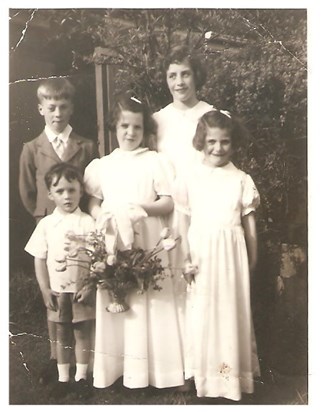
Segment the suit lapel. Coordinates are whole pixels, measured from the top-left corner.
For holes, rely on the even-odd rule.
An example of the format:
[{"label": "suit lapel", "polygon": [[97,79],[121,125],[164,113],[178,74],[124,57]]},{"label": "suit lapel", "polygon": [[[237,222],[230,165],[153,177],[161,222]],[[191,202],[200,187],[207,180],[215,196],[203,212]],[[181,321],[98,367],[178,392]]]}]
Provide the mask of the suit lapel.
[{"label": "suit lapel", "polygon": [[53,148],[51,143],[49,141],[47,136],[44,131],[40,136],[38,146],[39,144],[40,150],[40,151],[42,154],[55,160],[56,161],[61,159],[59,157]]},{"label": "suit lapel", "polygon": [[63,161],[68,162],[80,149],[80,141],[74,133],[71,133],[68,140],[67,146],[64,152],[62,159]]}]

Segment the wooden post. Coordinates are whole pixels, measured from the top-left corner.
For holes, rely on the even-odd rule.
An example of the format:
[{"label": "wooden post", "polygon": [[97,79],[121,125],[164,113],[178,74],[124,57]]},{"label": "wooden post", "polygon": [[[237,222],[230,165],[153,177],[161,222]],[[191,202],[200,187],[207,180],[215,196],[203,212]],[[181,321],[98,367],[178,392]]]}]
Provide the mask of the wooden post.
[{"label": "wooden post", "polygon": [[106,145],[105,141],[106,127],[106,121],[104,109],[104,94],[105,86],[104,81],[105,77],[103,71],[104,73],[104,65],[100,64],[95,64],[96,88],[96,101],[97,117],[98,139],[98,146],[100,158],[106,154]]},{"label": "wooden post", "polygon": [[96,99],[97,115],[98,137],[99,153],[100,157],[110,153],[115,147],[115,138],[111,132],[107,128],[107,116],[112,104],[112,101],[114,93],[114,66],[110,65],[105,62],[106,57],[115,57],[115,53],[106,48],[96,47],[94,53],[96,84]]}]

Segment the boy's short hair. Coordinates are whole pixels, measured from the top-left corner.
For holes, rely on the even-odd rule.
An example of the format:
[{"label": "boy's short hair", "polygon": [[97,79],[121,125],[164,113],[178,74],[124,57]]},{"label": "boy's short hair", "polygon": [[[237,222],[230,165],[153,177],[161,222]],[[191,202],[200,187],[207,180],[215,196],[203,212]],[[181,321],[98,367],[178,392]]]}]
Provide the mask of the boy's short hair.
[{"label": "boy's short hair", "polygon": [[187,60],[193,72],[196,90],[200,90],[201,87],[205,84],[207,72],[200,58],[192,51],[186,46],[175,46],[165,58],[163,67],[166,75],[168,69],[171,64],[181,64],[185,60]]},{"label": "boy's short hair", "polygon": [[52,185],[56,186],[63,176],[67,181],[71,182],[73,180],[77,180],[80,184],[83,189],[84,184],[83,181],[83,176],[80,170],[76,167],[68,163],[61,162],[55,165],[50,168],[45,175],[45,185],[49,191]]},{"label": "boy's short hair", "polygon": [[51,78],[42,81],[38,87],[37,91],[37,95],[39,102],[45,99],[64,99],[72,101],[74,97],[75,93],[75,88],[69,80],[65,78]]}]

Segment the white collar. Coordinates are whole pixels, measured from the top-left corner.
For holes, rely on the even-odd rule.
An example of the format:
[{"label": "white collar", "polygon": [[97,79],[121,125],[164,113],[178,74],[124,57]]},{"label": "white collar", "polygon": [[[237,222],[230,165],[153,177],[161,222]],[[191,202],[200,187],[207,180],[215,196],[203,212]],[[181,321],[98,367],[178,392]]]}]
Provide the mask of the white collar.
[{"label": "white collar", "polygon": [[130,151],[123,150],[119,148],[116,148],[112,153],[115,158],[115,156],[130,157],[137,156],[141,154],[149,151],[149,148],[145,147],[138,147],[137,149]]},{"label": "white collar", "polygon": [[47,136],[50,143],[51,143],[54,141],[57,136],[65,143],[67,143],[69,137],[72,130],[72,127],[68,124],[64,130],[60,133],[58,135],[53,132],[46,124],[45,128],[45,132]]},{"label": "white collar", "polygon": [[204,161],[203,161],[199,163],[203,169],[205,169],[209,171],[219,173],[223,171],[233,171],[237,170],[236,166],[230,160],[227,164],[223,165],[225,166],[213,167],[204,163]]},{"label": "white collar", "polygon": [[54,219],[54,223],[57,224],[60,222],[64,219],[70,217],[79,217],[81,214],[82,213],[80,208],[78,207],[76,208],[74,212],[70,213],[65,212],[61,210],[56,207],[52,213],[53,219]]}]

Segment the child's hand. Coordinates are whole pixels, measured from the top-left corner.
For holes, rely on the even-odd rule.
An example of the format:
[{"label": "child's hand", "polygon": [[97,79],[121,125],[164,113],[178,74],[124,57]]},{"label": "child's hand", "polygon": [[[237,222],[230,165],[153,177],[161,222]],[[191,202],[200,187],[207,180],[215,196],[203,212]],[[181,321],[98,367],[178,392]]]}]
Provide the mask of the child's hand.
[{"label": "child's hand", "polygon": [[189,262],[187,263],[186,263],[184,268],[183,271],[183,275],[186,281],[190,286],[192,282],[195,281],[195,276],[198,272],[198,267]]},{"label": "child's hand", "polygon": [[59,294],[58,292],[55,292],[50,289],[45,289],[47,290],[42,291],[42,294],[45,306],[50,310],[55,311],[57,311],[57,302],[56,297],[60,295]]},{"label": "child's hand", "polygon": [[133,224],[137,223],[140,220],[148,216],[148,215],[145,210],[141,206],[136,204],[130,203],[128,206],[128,215],[131,222]]},{"label": "child's hand", "polygon": [[74,294],[74,301],[85,304],[92,305],[94,301],[94,291],[92,288],[84,287]]}]

